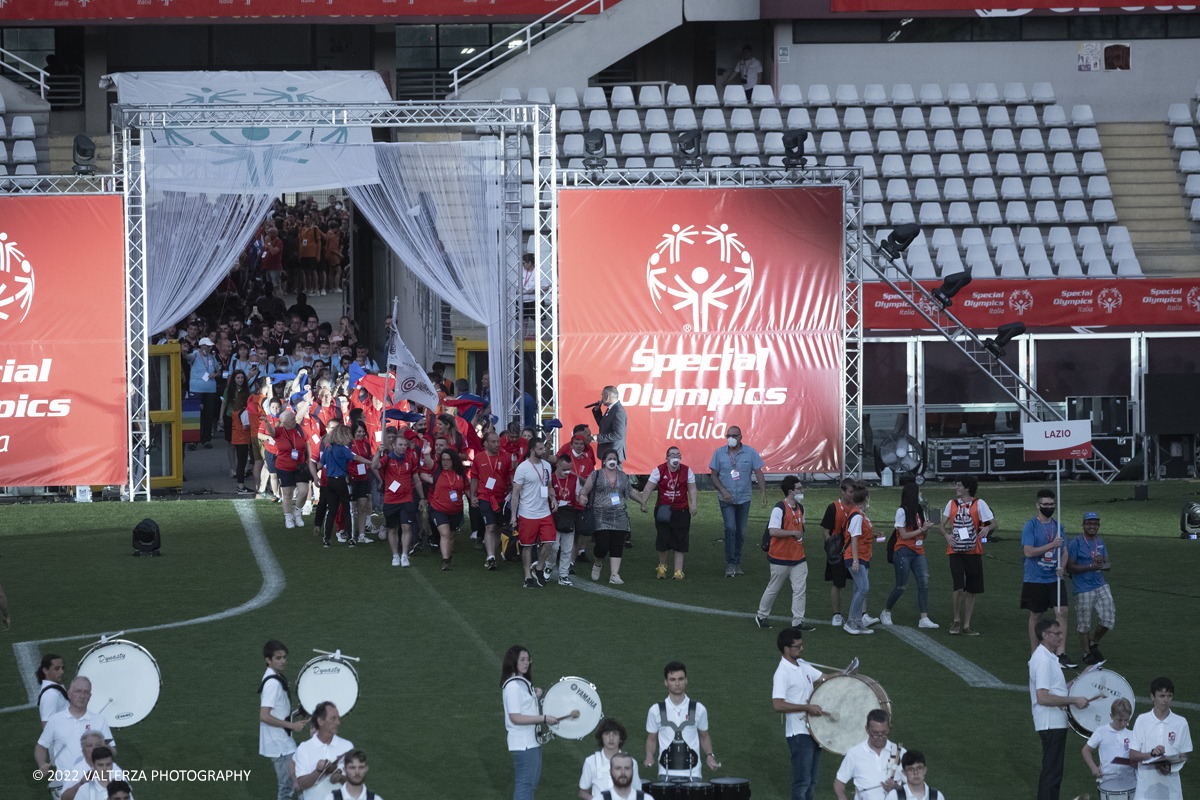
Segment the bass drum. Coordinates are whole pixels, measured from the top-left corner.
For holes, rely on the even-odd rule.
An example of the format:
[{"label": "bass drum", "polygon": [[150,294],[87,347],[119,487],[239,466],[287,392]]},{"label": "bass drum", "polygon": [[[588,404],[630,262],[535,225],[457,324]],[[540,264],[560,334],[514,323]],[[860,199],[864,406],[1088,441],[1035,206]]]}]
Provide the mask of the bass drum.
[{"label": "bass drum", "polygon": [[1086,709],[1078,709],[1073,706],[1067,707],[1068,722],[1075,731],[1086,738],[1090,738],[1091,734],[1110,722],[1112,703],[1119,698],[1126,699],[1135,711],[1136,699],[1130,683],[1115,672],[1101,668],[1093,668],[1077,676],[1068,686],[1068,694],[1072,696],[1083,696],[1091,701]]},{"label": "bass drum", "polygon": [[807,720],[812,737],[821,747],[839,755],[845,755],[849,749],[866,738],[865,730],[867,714],[872,710],[881,709],[891,715],[892,706],[887,694],[877,682],[865,676],[855,675],[839,675],[826,680],[814,689],[808,703],[820,706],[824,713],[819,717],[809,716]]},{"label": "bass drum", "polygon": [[[557,717],[560,721],[549,729],[554,736],[577,740],[582,739],[593,733],[604,715],[601,701],[593,683],[578,677],[563,677],[546,691],[541,702],[541,713]],[[576,718],[569,718],[573,712],[579,712]]]},{"label": "bass drum", "polygon": [[311,715],[318,704],[331,701],[337,709],[340,716],[345,716],[352,710],[356,703],[359,691],[359,681],[356,670],[348,661],[330,655],[323,655],[309,661],[302,670],[297,681],[297,697],[304,712]]},{"label": "bass drum", "polygon": [[146,718],[155,706],[161,691],[162,682],[161,673],[155,660],[146,649],[135,643],[124,640],[113,640],[95,644],[82,658],[76,673],[91,680],[92,692],[88,708],[90,712],[102,714],[113,728],[128,727]]}]

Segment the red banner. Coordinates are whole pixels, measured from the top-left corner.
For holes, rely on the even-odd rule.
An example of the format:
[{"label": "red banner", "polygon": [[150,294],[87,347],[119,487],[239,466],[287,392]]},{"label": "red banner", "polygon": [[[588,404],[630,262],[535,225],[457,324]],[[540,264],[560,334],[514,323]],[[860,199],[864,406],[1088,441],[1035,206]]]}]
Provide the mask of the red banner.
[{"label": "red banner", "polygon": [[[507,16],[539,18],[561,5],[560,0],[0,0],[0,20],[52,20],[150,18],[242,18],[367,16],[374,17],[418,16],[422,17]],[[614,5],[620,0],[612,0],[604,6]]]},{"label": "red banner", "polygon": [[127,438],[124,255],[122,200],[120,196],[32,196],[0,198],[0,486],[119,484],[127,482]]},{"label": "red banner", "polygon": [[[947,10],[974,11],[981,8],[991,10],[1044,9],[1062,8],[1052,0],[988,0],[982,3],[978,0],[832,0],[831,7],[833,12],[890,12]],[[1123,0],[1099,0],[1088,5],[1097,8],[1118,8]]]},{"label": "red banner", "polygon": [[[973,282],[954,297],[950,312],[969,327],[975,329],[993,328],[1005,322],[1023,321],[1028,327],[1200,325],[1200,279],[1100,279],[1056,280],[1025,281],[995,280]],[[900,294],[883,283],[865,283],[863,292],[864,326],[874,330],[909,330],[930,328]],[[921,284],[930,290],[941,285],[940,281]]]},{"label": "red banner", "polygon": [[584,406],[597,400],[604,385],[617,385],[628,417],[626,472],[646,473],[663,461],[668,446],[679,446],[685,463],[703,473],[730,425],[741,427],[745,444],[757,449],[769,471],[836,472],[841,468],[843,425],[841,302],[842,290],[842,192],[834,188],[676,189],[655,190],[564,190],[559,192],[560,387],[563,427],[595,422]]}]

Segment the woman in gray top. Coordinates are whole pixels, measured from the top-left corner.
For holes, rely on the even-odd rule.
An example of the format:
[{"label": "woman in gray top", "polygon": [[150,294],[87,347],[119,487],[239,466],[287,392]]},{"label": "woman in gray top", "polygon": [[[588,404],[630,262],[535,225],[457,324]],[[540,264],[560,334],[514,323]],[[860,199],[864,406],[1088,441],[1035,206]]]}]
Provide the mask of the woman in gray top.
[{"label": "woman in gray top", "polygon": [[603,567],[603,559],[607,556],[610,560],[610,584],[623,584],[619,572],[625,536],[631,530],[626,505],[628,498],[641,504],[643,496],[630,485],[628,478],[621,468],[616,449],[608,448],[601,455],[602,468],[591,473],[578,492],[579,504],[590,504],[594,521],[594,550],[595,562],[591,574],[592,580],[599,580]]}]

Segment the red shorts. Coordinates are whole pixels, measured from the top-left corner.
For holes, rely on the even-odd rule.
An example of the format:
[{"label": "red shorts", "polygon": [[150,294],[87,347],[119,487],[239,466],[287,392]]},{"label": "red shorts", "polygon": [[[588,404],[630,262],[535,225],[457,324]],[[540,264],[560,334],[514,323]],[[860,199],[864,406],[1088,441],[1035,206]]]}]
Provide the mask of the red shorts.
[{"label": "red shorts", "polygon": [[530,519],[522,517],[518,517],[518,538],[521,545],[531,546],[537,543],[556,542],[557,534],[552,515],[538,519]]}]

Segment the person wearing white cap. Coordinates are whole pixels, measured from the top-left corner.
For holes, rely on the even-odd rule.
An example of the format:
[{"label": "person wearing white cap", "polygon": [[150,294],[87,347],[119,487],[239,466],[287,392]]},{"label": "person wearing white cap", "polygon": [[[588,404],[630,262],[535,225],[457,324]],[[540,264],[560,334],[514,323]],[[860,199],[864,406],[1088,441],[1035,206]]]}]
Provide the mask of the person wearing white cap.
[{"label": "person wearing white cap", "polygon": [[[214,343],[209,337],[202,337],[198,344],[198,349],[189,353],[187,357],[191,367],[189,387],[191,392],[199,395],[201,411],[200,428],[200,443],[207,449],[212,449],[211,438],[217,415],[217,385],[218,363],[213,351]],[[195,443],[190,443],[189,449],[195,450]]]},{"label": "person wearing white cap", "polygon": [[[1077,630],[1087,664],[1096,664],[1104,659],[1098,648],[1098,642],[1115,625],[1115,606],[1110,586],[1106,582],[1104,572],[1110,568],[1109,554],[1103,540],[1098,535],[1101,521],[1097,512],[1089,511],[1083,517],[1083,533],[1067,544],[1067,572],[1072,576],[1072,591],[1076,599]],[[1098,625],[1093,633],[1090,629],[1093,609],[1098,615]]]}]

